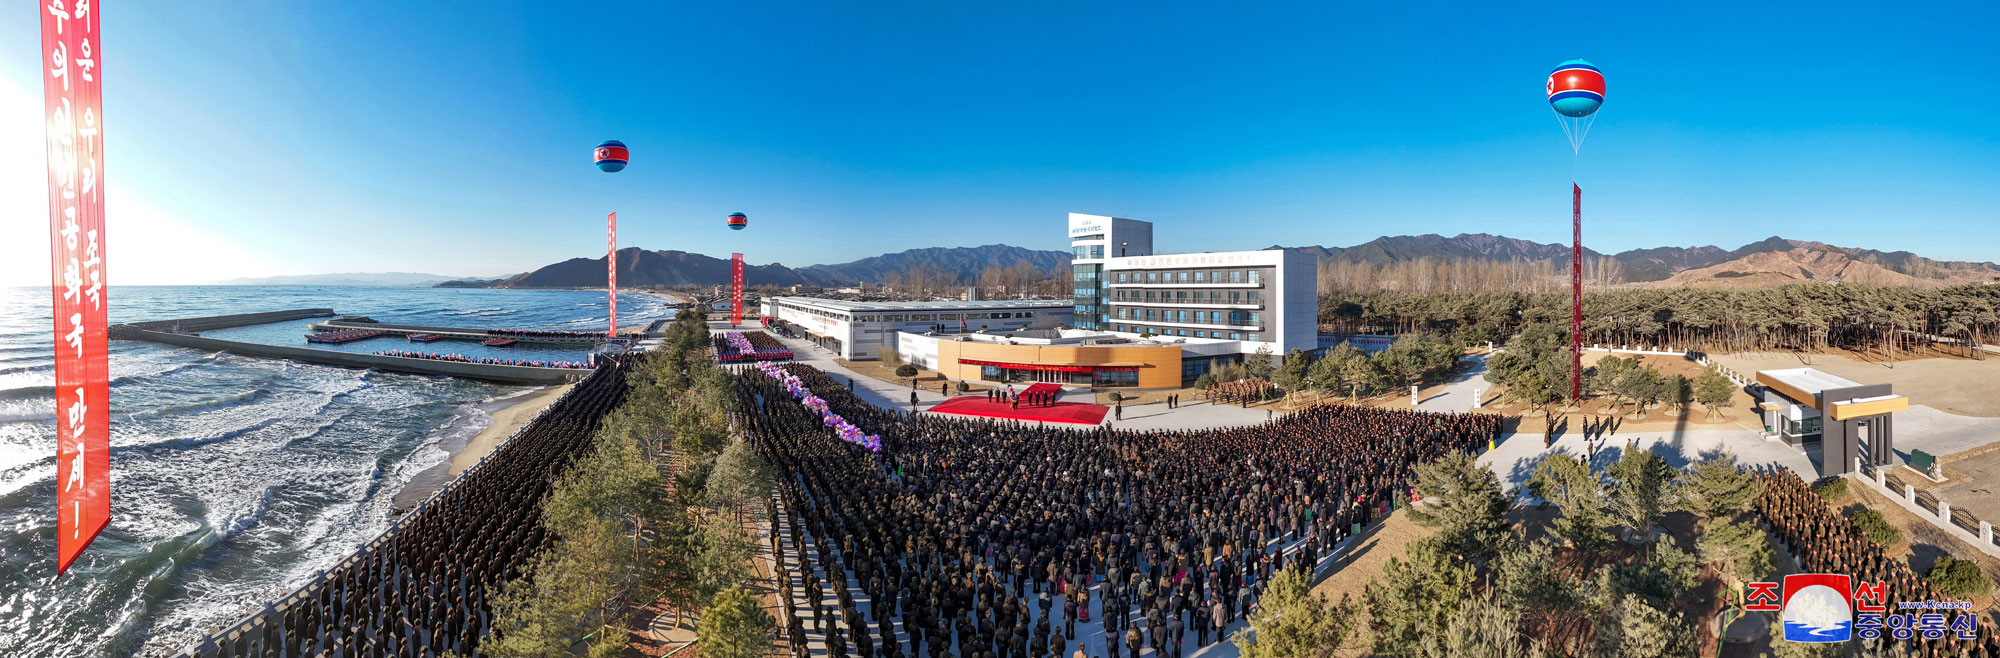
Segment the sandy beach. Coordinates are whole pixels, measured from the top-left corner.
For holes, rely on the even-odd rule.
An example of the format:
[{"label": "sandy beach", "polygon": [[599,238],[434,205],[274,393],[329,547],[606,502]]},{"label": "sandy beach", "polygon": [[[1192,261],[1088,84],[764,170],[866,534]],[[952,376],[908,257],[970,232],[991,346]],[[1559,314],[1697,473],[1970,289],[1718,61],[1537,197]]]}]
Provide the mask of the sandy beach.
[{"label": "sandy beach", "polygon": [[507,406],[490,410],[491,422],[487,427],[460,445],[445,444],[440,447],[453,453],[450,461],[425,470],[412,479],[396,496],[393,505],[398,511],[411,509],[437,491],[463,471],[476,463],[532,419],[571,387],[567,385],[546,387],[507,401]]},{"label": "sandy beach", "polygon": [[447,480],[475,464],[503,441],[529,422],[543,409],[552,403],[573,385],[565,385],[548,387],[520,398],[512,405],[493,413],[491,425],[468,441],[463,449],[453,455],[447,474]]}]

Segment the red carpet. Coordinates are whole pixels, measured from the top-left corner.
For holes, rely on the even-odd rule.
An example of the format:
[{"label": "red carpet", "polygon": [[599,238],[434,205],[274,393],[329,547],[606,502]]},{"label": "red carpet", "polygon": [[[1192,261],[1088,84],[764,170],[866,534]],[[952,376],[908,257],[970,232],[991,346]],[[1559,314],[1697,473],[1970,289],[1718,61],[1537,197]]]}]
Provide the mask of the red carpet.
[{"label": "red carpet", "polygon": [[1059,397],[1063,390],[1061,386],[1050,383],[1035,383],[1025,389],[1022,394],[1053,394]]},{"label": "red carpet", "polygon": [[1008,403],[988,402],[983,395],[954,397],[927,410],[938,413],[1013,419],[1027,421],[1041,421],[1092,425],[1101,424],[1109,408],[1103,405],[1059,402],[1051,406],[1025,407],[1015,410]]}]

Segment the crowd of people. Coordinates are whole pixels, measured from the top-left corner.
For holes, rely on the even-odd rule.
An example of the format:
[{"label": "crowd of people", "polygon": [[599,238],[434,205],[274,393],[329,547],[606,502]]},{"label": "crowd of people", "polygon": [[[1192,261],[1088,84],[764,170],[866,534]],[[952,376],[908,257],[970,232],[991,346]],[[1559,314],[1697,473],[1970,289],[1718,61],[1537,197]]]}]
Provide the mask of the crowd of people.
[{"label": "crowd of people", "polygon": [[390,332],[368,329],[346,329],[304,335],[308,343],[332,343],[336,344],[357,341],[386,335]]},{"label": "crowd of people", "polygon": [[602,339],[610,337],[609,332],[595,331],[566,331],[544,330],[510,329],[487,329],[486,334],[500,336],[511,336],[533,338],[547,338],[583,340],[590,339]]},{"label": "crowd of people", "polygon": [[758,331],[744,332],[730,331],[712,336],[714,352],[719,362],[728,363],[763,361],[782,361],[794,358],[794,352],[769,335]]},{"label": "crowd of people", "polygon": [[506,359],[491,357],[476,357],[458,354],[402,351],[402,350],[375,351],[374,355],[407,358],[413,358],[477,364],[553,368],[589,369],[594,367],[591,363],[574,361],[554,361],[519,359]]},{"label": "crowd of people", "polygon": [[1250,404],[1265,401],[1275,396],[1276,390],[1275,385],[1268,381],[1257,379],[1246,379],[1236,381],[1216,383],[1205,389],[1204,393],[1211,402],[1217,404],[1235,404],[1246,407]]},{"label": "crowd of people", "polygon": [[[1937,590],[1929,581],[1915,573],[1903,560],[1889,555],[1864,535],[1848,518],[1836,512],[1795,473],[1787,469],[1765,469],[1756,474],[1764,484],[1764,492],[1755,502],[1756,510],[1769,522],[1772,533],[1799,562],[1800,573],[1850,574],[1855,585],[1883,583],[1888,615],[1945,611],[1947,618],[1956,616],[1956,611],[1898,610],[1897,602],[1954,601],[1958,599]],[[1927,658],[1949,656],[2000,657],[2000,637],[1989,628],[1978,629],[1981,640],[1955,640],[1947,628],[1943,639],[1912,638],[1909,655]],[[1881,628],[1883,642],[1895,642],[1888,627]],[[1995,619],[1981,619],[1979,626],[1991,626]],[[1857,623],[1854,633],[1858,639],[1861,625]],[[1870,605],[1884,602],[1868,601]]]},{"label": "crowd of people", "polygon": [[1167,657],[1227,639],[1223,632],[1249,612],[1272,573],[1292,562],[1315,565],[1341,541],[1409,498],[1412,468],[1451,452],[1476,450],[1500,432],[1500,416],[1323,406],[1254,426],[1196,431],[1075,429],[905,413],[868,406],[833,379],[808,366],[785,366],[845,418],[882,437],[883,452],[870,453],[830,437],[818,419],[788,401],[777,381],[755,370],[738,369],[742,422],[779,478],[792,546],[799,552],[806,603],[787,626],[795,655],[804,655],[807,628],[825,635],[829,656],[849,656],[1136,656],[1143,647]]},{"label": "crowd of people", "polygon": [[1017,392],[1009,389],[989,389],[986,393],[987,402],[1009,404],[1016,409],[1024,406],[1033,407],[1043,407],[1056,405],[1061,396],[1061,390],[1026,390]]}]

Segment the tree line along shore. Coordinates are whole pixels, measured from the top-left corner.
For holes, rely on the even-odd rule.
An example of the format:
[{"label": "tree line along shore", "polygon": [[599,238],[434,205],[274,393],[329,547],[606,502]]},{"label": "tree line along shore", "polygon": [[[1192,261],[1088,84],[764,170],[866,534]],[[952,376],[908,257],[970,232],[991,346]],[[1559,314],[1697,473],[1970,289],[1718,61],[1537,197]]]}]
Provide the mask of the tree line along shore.
[{"label": "tree line along shore", "polygon": [[[1984,359],[1983,346],[2000,334],[2000,285],[1967,285],[1938,289],[1860,286],[1844,284],[1806,284],[1747,290],[1701,288],[1586,290],[1583,311],[1583,344],[1648,345],[1709,352],[1845,349],[1885,359],[1941,353]],[[1448,335],[1472,344],[1502,340],[1532,322],[1567,322],[1571,310],[1568,293],[1476,292],[1467,293],[1335,292],[1320,295],[1321,327],[1340,333],[1416,333]]]}]

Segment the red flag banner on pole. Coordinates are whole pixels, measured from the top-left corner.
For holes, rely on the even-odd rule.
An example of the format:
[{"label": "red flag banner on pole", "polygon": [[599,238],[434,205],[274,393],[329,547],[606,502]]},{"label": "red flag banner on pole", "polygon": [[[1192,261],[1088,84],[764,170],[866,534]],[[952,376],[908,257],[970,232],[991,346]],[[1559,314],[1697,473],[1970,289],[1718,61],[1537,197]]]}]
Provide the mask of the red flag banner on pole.
[{"label": "red flag banner on pole", "polygon": [[56,390],[57,459],[58,573],[64,573],[107,525],[109,516],[107,313],[105,266],[104,183],[98,2],[53,0],[40,4],[42,48],[40,61],[45,93],[46,143]]},{"label": "red flag banner on pole", "polygon": [[1570,333],[1571,360],[1570,369],[1570,400],[1580,400],[1581,390],[1581,348],[1582,314],[1581,310],[1582,298],[1582,273],[1580,187],[1573,183],[1573,235],[1572,258],[1572,313]]},{"label": "red flag banner on pole", "polygon": [[731,327],[740,325],[743,314],[743,255],[735,252],[732,256],[732,273],[731,296],[732,305],[731,316]]},{"label": "red flag banner on pole", "polygon": [[609,304],[609,333],[614,338],[617,333],[617,278],[616,274],[617,266],[617,233],[616,212],[609,214],[607,222],[608,244],[607,272]]}]

